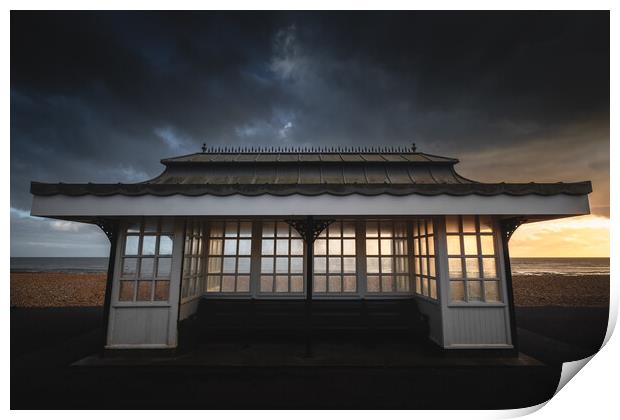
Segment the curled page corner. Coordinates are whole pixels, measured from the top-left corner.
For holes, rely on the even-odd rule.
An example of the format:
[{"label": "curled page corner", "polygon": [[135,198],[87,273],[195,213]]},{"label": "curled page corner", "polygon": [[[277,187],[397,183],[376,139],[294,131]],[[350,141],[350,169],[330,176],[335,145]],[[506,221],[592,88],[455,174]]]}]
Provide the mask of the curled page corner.
[{"label": "curled page corner", "polygon": [[563,363],[560,379],[554,395],[555,396],[581,369],[594,357],[595,354],[583,359]]}]

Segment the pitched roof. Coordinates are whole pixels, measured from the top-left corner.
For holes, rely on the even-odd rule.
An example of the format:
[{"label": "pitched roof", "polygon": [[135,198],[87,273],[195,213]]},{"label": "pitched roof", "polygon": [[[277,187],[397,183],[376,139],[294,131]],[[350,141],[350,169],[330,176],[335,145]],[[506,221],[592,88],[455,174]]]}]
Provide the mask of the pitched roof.
[{"label": "pitched roof", "polygon": [[198,153],[161,160],[166,167],[160,175],[144,182],[132,184],[52,184],[32,182],[30,191],[35,195],[57,195],[168,195],[179,194],[193,196],[209,194],[222,196],[235,194],[252,195],[270,194],[275,195],[289,195],[293,194],[316,195],[322,194],[343,195],[355,194],[372,195],[388,194],[393,195],[421,194],[426,195],[448,194],[453,195],[494,195],[503,194],[518,195],[535,194],[542,195],[565,194],[583,195],[592,191],[590,182],[574,183],[517,184],[511,183],[480,183],[461,176],[454,169],[457,159],[427,154],[404,148],[350,148],[294,149],[260,148],[238,149],[214,148]]}]

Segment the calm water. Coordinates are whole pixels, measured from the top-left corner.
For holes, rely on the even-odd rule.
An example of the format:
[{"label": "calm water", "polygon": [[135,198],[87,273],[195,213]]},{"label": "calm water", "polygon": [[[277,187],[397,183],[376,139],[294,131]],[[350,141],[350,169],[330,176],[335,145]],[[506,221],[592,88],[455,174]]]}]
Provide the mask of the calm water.
[{"label": "calm water", "polygon": [[[609,258],[512,258],[511,263],[513,273],[517,275],[542,275],[546,274],[581,275],[609,274]],[[108,258],[21,258],[11,257],[11,271],[20,272],[107,272]]]}]

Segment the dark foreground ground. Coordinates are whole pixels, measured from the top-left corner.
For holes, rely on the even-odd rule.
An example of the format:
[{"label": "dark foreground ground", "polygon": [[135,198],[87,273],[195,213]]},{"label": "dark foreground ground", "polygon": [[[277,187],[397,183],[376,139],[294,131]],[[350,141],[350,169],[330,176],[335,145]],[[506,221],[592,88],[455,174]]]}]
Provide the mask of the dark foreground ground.
[{"label": "dark foreground ground", "polygon": [[[300,366],[231,367],[174,365],[166,366],[70,366],[75,362],[96,352],[100,345],[102,308],[11,308],[11,409],[60,408],[356,408],[362,409],[377,408],[515,408],[529,406],[545,401],[553,395],[559,380],[562,362],[582,358],[596,352],[602,343],[607,323],[607,309],[552,307],[518,308],[517,313],[521,351],[545,363],[476,363],[454,363],[445,359],[453,356],[436,353],[432,356],[438,363],[392,367],[378,366],[370,367]],[[388,344],[378,341],[372,351],[379,351]]]}]

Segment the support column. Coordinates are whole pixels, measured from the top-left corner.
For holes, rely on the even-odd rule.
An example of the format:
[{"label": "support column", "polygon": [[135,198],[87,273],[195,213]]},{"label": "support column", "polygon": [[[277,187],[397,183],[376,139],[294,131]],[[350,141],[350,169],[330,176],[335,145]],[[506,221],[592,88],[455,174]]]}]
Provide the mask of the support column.
[{"label": "support column", "polygon": [[518,354],[518,338],[516,322],[516,316],[512,278],[509,250],[509,240],[516,229],[523,223],[523,219],[513,218],[511,219],[507,219],[500,222],[502,249],[504,262],[506,289],[507,294],[510,319],[511,339],[514,351],[514,352]]},{"label": "support column", "polygon": [[305,242],[306,250],[306,294],[304,306],[305,310],[306,347],[305,352],[305,357],[312,357],[312,304],[313,282],[313,244],[316,239],[321,233],[325,229],[334,221],[332,220],[315,220],[312,216],[308,216],[305,220],[295,219],[285,221],[298,232]]},{"label": "support column", "polygon": [[106,344],[109,321],[111,301],[112,289],[113,284],[116,255],[116,250],[118,242],[118,230],[119,226],[116,221],[100,220],[95,223],[106,235],[108,237],[110,244],[110,249],[108,266],[104,301],[102,330],[100,351],[103,353]]}]

